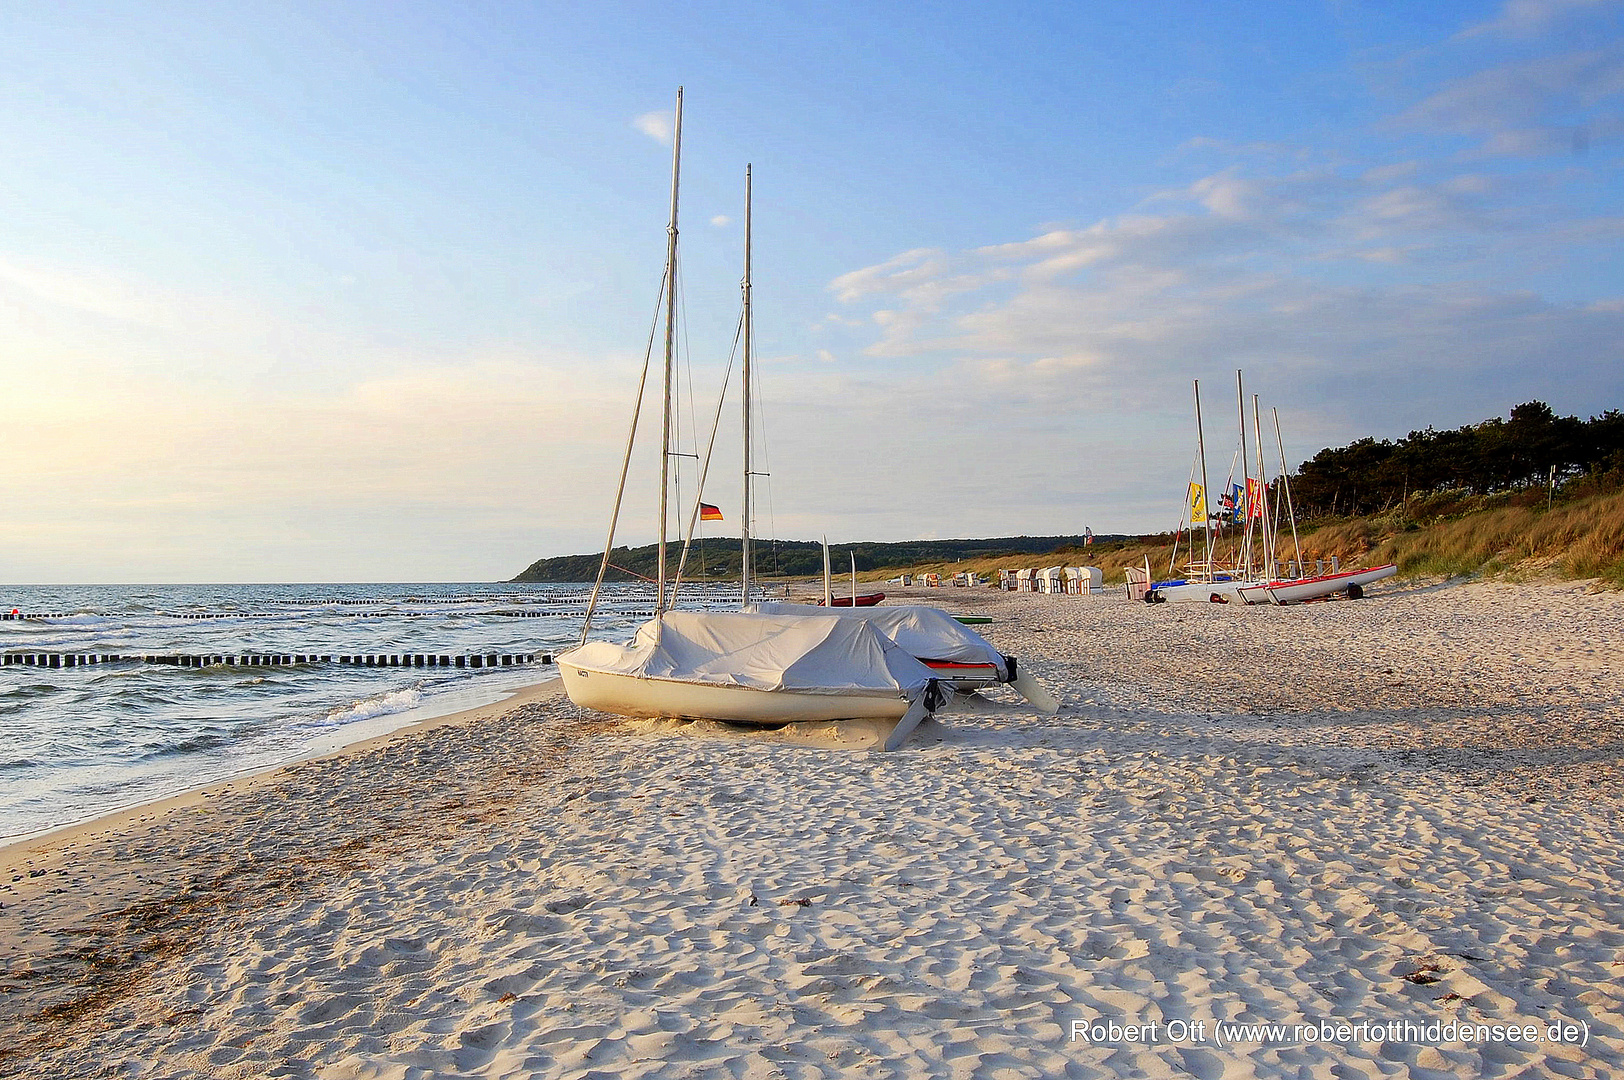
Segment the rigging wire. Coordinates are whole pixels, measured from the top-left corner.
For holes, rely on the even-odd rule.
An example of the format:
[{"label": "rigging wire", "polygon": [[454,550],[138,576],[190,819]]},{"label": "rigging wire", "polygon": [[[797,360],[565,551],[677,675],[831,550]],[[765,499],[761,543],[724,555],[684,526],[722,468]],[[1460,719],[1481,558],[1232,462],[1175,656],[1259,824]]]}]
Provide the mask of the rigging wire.
[{"label": "rigging wire", "polygon": [[[767,478],[767,503],[773,556],[774,574],[779,573],[779,552],[773,500],[772,469],[770,461],[769,441],[766,437],[766,416],[764,396],[759,392],[759,375],[756,375],[756,386],[752,387],[752,398],[759,421],[755,429],[763,433],[759,441],[765,470],[751,474]],[[757,355],[754,348],[755,342],[754,327],[752,326],[751,355]],[[752,561],[752,577],[754,577],[754,561]]]},{"label": "rigging wire", "polygon": [[[691,444],[694,451],[692,455],[682,455],[698,458],[698,413],[694,403],[692,364],[692,351],[689,336],[690,325],[686,309],[686,291],[683,287],[678,293],[684,366],[687,379],[687,388],[690,405],[689,422]],[[682,505],[680,489],[680,470],[677,503],[678,507]],[[690,540],[692,528],[690,526]],[[679,285],[681,280],[679,272]]]},{"label": "rigging wire", "polygon": [[681,363],[692,355],[688,348],[685,300],[685,291],[681,286],[680,253],[674,265],[675,271],[674,284],[678,331],[674,346],[678,354],[676,378],[679,385],[673,388],[671,407],[673,411],[671,428],[675,436],[675,445],[670,448],[672,478],[679,515],[682,504],[682,461],[685,455],[682,450],[681,419],[677,406],[680,399]]},{"label": "rigging wire", "polygon": [[654,341],[660,322],[660,309],[670,284],[669,271],[663,273],[655,311],[652,321],[632,416],[619,484],[614,502],[602,562],[584,616],[579,644],[585,645],[589,633],[603,583],[608,568],[634,445],[640,419],[641,407],[647,382]]},{"label": "rigging wire", "polygon": [[[1194,486],[1194,478],[1199,462],[1198,457],[1192,459],[1192,465],[1187,483],[1185,505],[1180,515],[1180,523],[1175,532],[1175,541],[1169,563],[1169,569],[1168,573],[1170,578],[1174,575],[1180,538],[1185,528],[1186,521],[1189,517],[1189,489]],[[1194,560],[1194,536],[1192,532],[1191,543],[1191,559]],[[1210,493],[1203,492],[1203,498],[1204,502],[1210,497]],[[1210,506],[1208,512],[1210,516]]]},{"label": "rigging wire", "polygon": [[694,535],[696,525],[700,518],[704,487],[726,397],[726,393],[739,343],[739,336],[742,331],[743,317],[741,313],[733,344],[718,395],[717,406],[709,441],[701,465],[693,507],[688,525],[687,536],[680,556],[672,594],[674,602],[682,580],[683,570]]}]

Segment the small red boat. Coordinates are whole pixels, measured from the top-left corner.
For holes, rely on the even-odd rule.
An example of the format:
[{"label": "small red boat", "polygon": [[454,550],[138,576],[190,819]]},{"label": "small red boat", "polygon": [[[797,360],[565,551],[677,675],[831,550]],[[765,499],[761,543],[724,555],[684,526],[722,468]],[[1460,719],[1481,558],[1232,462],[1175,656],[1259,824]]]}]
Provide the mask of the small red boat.
[{"label": "small red boat", "polygon": [[[875,606],[885,599],[885,593],[875,593],[855,596],[839,596],[833,597],[830,606],[843,607],[866,607]],[[824,601],[820,598],[817,602],[818,606],[823,606]]]}]

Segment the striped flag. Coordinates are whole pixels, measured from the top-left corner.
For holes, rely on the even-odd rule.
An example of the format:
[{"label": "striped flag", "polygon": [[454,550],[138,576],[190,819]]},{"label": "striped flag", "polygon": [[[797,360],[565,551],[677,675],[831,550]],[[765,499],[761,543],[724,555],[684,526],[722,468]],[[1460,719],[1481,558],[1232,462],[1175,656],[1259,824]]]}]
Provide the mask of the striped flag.
[{"label": "striped flag", "polygon": [[700,518],[705,521],[716,520],[724,520],[723,515],[719,508],[713,505],[700,502]]}]

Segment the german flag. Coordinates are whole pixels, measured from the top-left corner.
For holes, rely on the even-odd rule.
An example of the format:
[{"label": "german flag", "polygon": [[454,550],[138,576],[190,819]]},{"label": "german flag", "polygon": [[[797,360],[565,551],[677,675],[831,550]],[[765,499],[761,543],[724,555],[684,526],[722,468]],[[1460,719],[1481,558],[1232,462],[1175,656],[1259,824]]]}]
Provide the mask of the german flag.
[{"label": "german flag", "polygon": [[700,502],[700,518],[705,521],[718,520],[724,520],[723,515],[719,508],[713,505]]}]

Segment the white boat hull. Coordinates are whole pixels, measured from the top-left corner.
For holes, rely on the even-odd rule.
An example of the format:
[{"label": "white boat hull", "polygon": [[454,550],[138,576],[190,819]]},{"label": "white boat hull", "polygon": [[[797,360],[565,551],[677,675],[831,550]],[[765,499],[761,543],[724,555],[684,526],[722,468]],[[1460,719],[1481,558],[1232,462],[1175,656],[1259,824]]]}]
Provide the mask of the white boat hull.
[{"label": "white boat hull", "polygon": [[1256,587],[1261,582],[1217,581],[1213,582],[1192,582],[1176,585],[1155,586],[1146,597],[1155,597],[1154,602],[1185,602],[1242,603],[1240,592],[1243,587]]},{"label": "white boat hull", "polygon": [[1242,601],[1251,604],[1262,603],[1285,604],[1302,602],[1346,591],[1352,586],[1362,590],[1365,585],[1394,576],[1398,571],[1395,563],[1380,567],[1346,572],[1312,578],[1270,582],[1243,587],[1239,590]]},{"label": "white boat hull", "polygon": [[708,719],[758,725],[779,725],[793,722],[862,719],[900,720],[909,709],[910,699],[898,693],[813,693],[706,684],[586,670],[559,658],[558,665],[568,697],[577,705],[623,716],[647,718]]},{"label": "white boat hull", "polygon": [[1395,575],[1398,571],[1395,563],[1384,566],[1303,579],[1267,581],[1196,582],[1156,587],[1151,591],[1158,601],[1263,604],[1279,605],[1303,602],[1358,588]]}]

